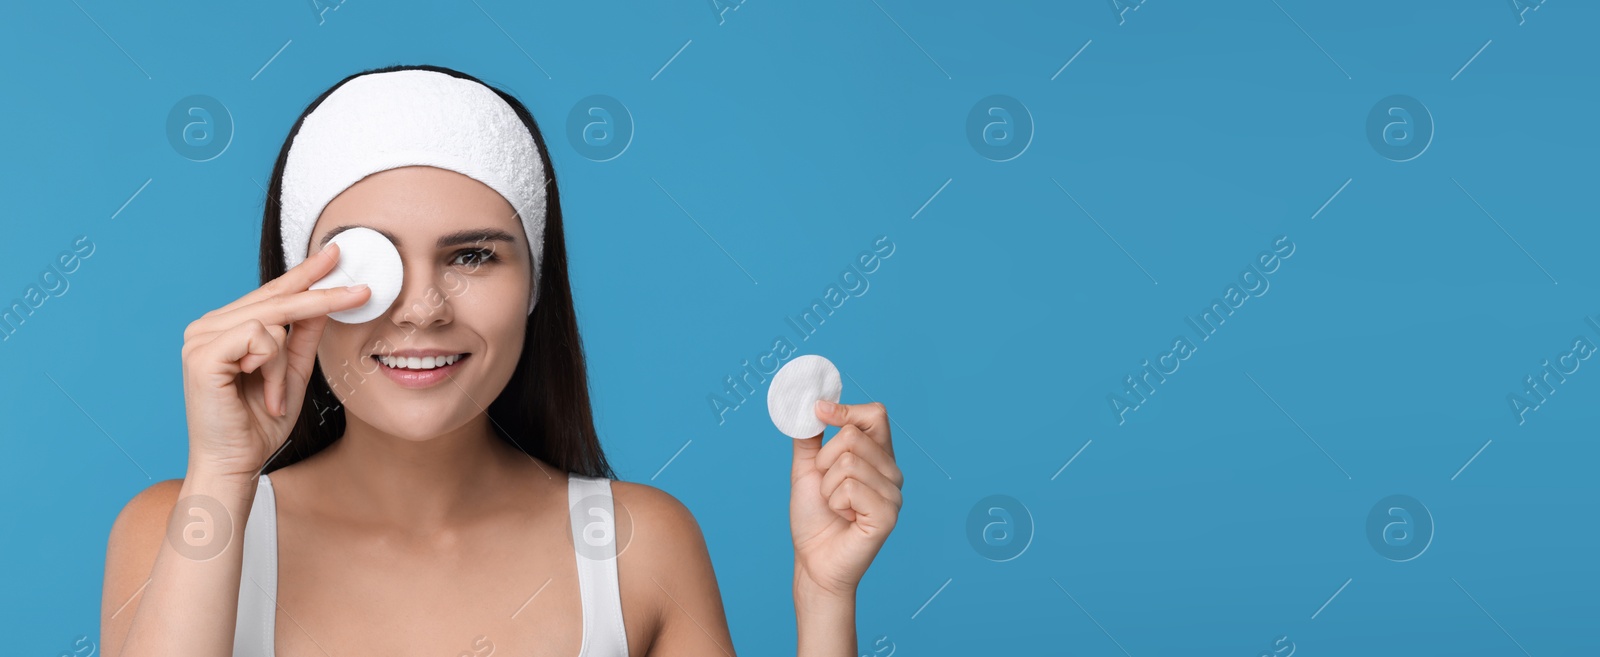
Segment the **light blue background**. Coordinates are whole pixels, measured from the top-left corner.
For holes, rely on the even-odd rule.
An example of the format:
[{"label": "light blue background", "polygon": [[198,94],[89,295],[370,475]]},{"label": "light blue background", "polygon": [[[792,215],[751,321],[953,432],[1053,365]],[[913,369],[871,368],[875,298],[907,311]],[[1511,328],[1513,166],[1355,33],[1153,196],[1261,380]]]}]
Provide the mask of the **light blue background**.
[{"label": "light blue background", "polygon": [[[7,65],[0,299],[16,298],[81,234],[97,245],[70,283],[0,346],[4,367],[0,635],[9,655],[53,655],[98,632],[106,534],[123,503],[156,480],[183,477],[187,452],[178,353],[185,324],[254,288],[263,191],[281,141],[305,104],[348,73],[394,63],[457,67],[517,94],[542,124],[559,175],[578,305],[604,446],[622,478],[663,487],[693,509],[708,539],[737,649],[748,656],[793,652],[787,505],[790,445],[765,416],[765,388],[720,426],[707,398],[782,335],[847,372],[844,402],[885,401],[906,483],[902,519],[862,584],[858,625],[863,654],[880,635],[896,654],[1258,655],[1286,634],[1302,655],[1594,655],[1596,603],[1598,361],[1588,360],[1521,426],[1506,399],[1579,336],[1600,342],[1584,317],[1600,315],[1595,226],[1597,7],[1559,0],[1519,17],[1509,2],[1152,2],[1119,18],[1110,3],[747,2],[719,18],[708,3],[349,2],[319,20],[309,3],[254,7],[71,0],[0,8],[0,53]],[[1107,399],[1187,326],[1279,234],[1297,244],[1264,296],[1251,299],[1121,426]],[[1429,150],[1407,163],[1381,158],[1364,134],[1367,111],[1391,93],[1422,100],[1437,126]],[[1387,561],[1370,546],[1364,522],[1374,502],[1396,493],[1424,502],[1437,528],[1427,552],[1408,562]],[[628,151],[605,163],[583,158],[565,138],[567,112],[592,93],[621,100],[637,127]],[[168,110],[191,93],[220,99],[236,124],[228,150],[206,163],[179,156],[164,130]],[[1021,100],[1035,125],[1029,150],[1005,163],[981,158],[963,132],[975,102],[994,93]],[[1005,563],[983,559],[967,540],[967,512],[994,493],[1025,503],[1036,526],[1027,551]],[[862,297],[850,299],[804,343],[787,325],[881,234],[897,245]]]}]

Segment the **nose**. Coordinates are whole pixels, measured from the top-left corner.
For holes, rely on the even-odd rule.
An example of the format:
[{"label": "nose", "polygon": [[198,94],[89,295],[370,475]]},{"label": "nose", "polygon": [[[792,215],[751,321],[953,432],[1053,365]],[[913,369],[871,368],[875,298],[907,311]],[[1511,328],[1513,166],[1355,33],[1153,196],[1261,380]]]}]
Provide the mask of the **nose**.
[{"label": "nose", "polygon": [[446,324],[453,320],[453,312],[449,297],[445,292],[445,276],[447,269],[432,260],[432,254],[420,255],[405,255],[403,286],[390,315],[396,325],[407,330],[427,329]]}]

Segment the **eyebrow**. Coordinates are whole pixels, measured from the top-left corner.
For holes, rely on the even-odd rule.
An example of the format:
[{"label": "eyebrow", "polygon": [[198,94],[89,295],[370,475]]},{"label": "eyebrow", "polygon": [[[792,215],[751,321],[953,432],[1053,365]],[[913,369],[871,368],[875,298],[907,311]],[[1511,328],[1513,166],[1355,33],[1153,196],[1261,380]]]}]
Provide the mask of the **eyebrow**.
[{"label": "eyebrow", "polygon": [[[471,244],[487,242],[503,242],[514,245],[515,239],[509,232],[492,228],[478,228],[461,230],[441,236],[436,240],[435,248],[443,248],[463,244]],[[399,248],[402,242],[393,234],[385,230],[359,224],[348,224],[331,229],[319,242],[320,246],[325,246],[332,238],[345,231],[354,228],[368,228],[381,234]]]}]

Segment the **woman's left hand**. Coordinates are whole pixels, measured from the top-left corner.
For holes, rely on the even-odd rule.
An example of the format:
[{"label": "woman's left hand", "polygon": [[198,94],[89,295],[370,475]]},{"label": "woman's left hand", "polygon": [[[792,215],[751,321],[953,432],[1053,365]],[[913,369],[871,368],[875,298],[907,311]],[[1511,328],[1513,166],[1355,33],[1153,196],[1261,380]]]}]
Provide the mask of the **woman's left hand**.
[{"label": "woman's left hand", "polygon": [[903,475],[895,462],[886,407],[882,403],[855,404],[833,404],[831,409],[819,408],[828,402],[818,402],[817,417],[829,425],[842,427],[825,446],[821,436],[794,440],[791,486],[791,526],[796,558],[796,593],[806,586],[810,591],[853,599],[858,583],[894,527],[902,504]]}]

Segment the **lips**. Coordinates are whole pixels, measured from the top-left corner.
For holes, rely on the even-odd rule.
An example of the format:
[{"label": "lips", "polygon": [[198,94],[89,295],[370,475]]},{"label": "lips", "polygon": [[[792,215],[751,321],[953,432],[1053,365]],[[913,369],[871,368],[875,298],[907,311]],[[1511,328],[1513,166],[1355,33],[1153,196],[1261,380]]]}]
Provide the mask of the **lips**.
[{"label": "lips", "polygon": [[464,354],[458,353],[443,354],[421,353],[406,354],[402,353],[374,356],[382,363],[398,369],[425,370],[453,363]]},{"label": "lips", "polygon": [[466,363],[470,360],[472,354],[464,353],[453,363],[428,369],[404,369],[387,366],[377,355],[372,356],[379,369],[392,381],[403,388],[418,389],[427,388],[438,384],[450,378]]}]

